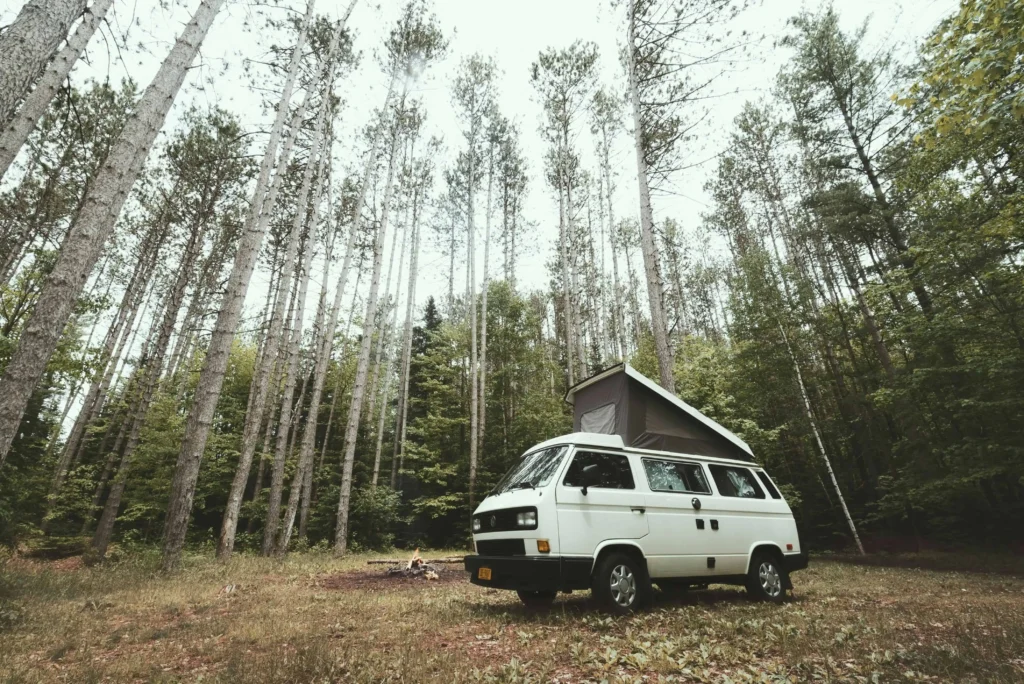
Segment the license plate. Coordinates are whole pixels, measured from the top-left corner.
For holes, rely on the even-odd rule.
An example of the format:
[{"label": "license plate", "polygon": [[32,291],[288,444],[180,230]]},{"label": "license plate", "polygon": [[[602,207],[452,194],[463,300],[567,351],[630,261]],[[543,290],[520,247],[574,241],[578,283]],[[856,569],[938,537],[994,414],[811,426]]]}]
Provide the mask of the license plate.
[{"label": "license plate", "polygon": [[478,579],[490,581],[492,577],[491,569],[486,567],[482,567],[478,569]]}]

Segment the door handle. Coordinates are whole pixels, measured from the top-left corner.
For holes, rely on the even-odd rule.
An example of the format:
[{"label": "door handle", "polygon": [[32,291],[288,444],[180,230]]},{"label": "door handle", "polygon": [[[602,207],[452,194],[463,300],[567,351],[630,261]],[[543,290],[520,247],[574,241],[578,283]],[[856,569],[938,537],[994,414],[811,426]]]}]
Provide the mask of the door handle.
[{"label": "door handle", "polygon": [[645,513],[645,508],[641,507],[632,507],[630,511],[643,514]]}]

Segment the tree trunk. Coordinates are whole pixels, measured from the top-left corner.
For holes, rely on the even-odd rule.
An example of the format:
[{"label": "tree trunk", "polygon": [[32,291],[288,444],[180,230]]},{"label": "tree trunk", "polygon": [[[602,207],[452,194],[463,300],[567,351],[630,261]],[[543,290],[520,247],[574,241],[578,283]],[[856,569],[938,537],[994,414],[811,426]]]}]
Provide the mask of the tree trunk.
[{"label": "tree trunk", "polygon": [[[291,538],[295,516],[301,499],[309,494],[306,485],[308,478],[307,470],[311,472],[313,444],[317,427],[320,401],[326,369],[326,362],[323,362],[324,340],[328,340],[327,347],[327,362],[330,358],[330,341],[333,337],[333,326],[329,329],[325,326],[326,288],[329,274],[328,269],[333,250],[333,241],[325,259],[324,274],[312,345],[314,360],[312,396],[304,427],[295,474],[290,487],[288,504],[277,549],[279,555],[286,553]],[[326,164],[331,156],[331,146],[329,143],[326,154],[322,156],[321,180],[314,203],[311,233],[319,223],[322,195],[329,181]],[[293,431],[293,436],[297,436],[300,428],[297,424]],[[304,379],[302,396],[305,392],[305,386],[308,379],[308,373]],[[350,252],[352,244],[351,238],[348,246]],[[299,409],[303,405],[300,398]]]},{"label": "tree trunk", "polygon": [[[249,278],[279,192],[312,90],[308,91],[291,121],[291,134],[284,146],[270,190],[264,198],[264,193],[277,153],[277,145],[282,133],[303,50],[313,18],[315,0],[308,0],[302,27],[291,55],[288,71],[251,203],[243,239],[246,249],[253,249],[251,265],[239,260],[244,246],[239,245],[228,291],[229,295],[240,290],[239,310],[226,325],[232,326],[230,332],[220,329],[226,312],[223,308],[210,347],[228,354],[238,320]],[[233,550],[239,514],[260,429],[263,421],[272,372],[278,361],[278,349],[284,317],[284,312],[299,241],[299,231],[293,223],[277,286],[274,309],[261,352],[262,361],[257,368],[247,408],[239,460],[229,493],[218,543],[217,556],[221,561],[229,559]],[[236,271],[247,266],[248,273],[239,274],[245,283],[235,281]],[[216,383],[218,396],[223,380],[222,376]],[[233,291],[231,285],[239,289]]]},{"label": "tree trunk", "polygon": [[562,295],[563,303],[562,312],[565,335],[565,347],[567,383],[570,388],[576,384],[574,357],[572,302],[570,288],[569,265],[567,236],[568,228],[566,218],[567,214],[561,179],[561,166],[559,166],[559,186],[557,190],[559,206],[559,256],[562,281]]},{"label": "tree trunk", "polygon": [[87,0],[29,0],[22,8],[16,18],[0,35],[0,124],[5,130],[13,118],[19,102],[28,95],[30,90],[43,73],[59,45],[67,38],[70,28],[86,9]]},{"label": "tree trunk", "polygon": [[362,269],[363,255],[362,252],[356,270],[356,279],[354,286],[351,306],[344,333],[342,337],[343,342],[337,365],[338,369],[338,375],[333,394],[320,455],[316,470],[320,470],[323,466],[330,437],[337,400],[343,393],[341,366],[347,354],[349,343],[349,338],[358,304],[358,296],[359,286],[363,273]]},{"label": "tree trunk", "polygon": [[411,229],[413,234],[410,261],[410,269],[404,328],[402,338],[402,352],[399,381],[399,399],[396,411],[397,420],[396,425],[395,444],[392,461],[390,485],[393,490],[397,487],[400,455],[404,453],[404,445],[408,407],[409,380],[411,363],[412,324],[415,305],[419,243],[419,204],[419,188],[417,187],[413,197],[413,213]]},{"label": "tree trunk", "polygon": [[404,252],[406,245],[408,233],[406,229],[407,221],[397,225],[391,246],[389,264],[385,281],[384,295],[377,314],[380,320],[380,331],[377,336],[373,360],[368,384],[369,390],[368,405],[366,415],[366,422],[372,425],[376,413],[378,378],[380,371],[381,363],[391,331],[390,327],[386,321],[387,311],[389,304],[393,313],[397,304],[400,283],[396,283],[396,291],[392,302],[390,287],[392,280],[393,268],[398,245],[399,231],[402,232],[402,243],[401,251],[404,259]]},{"label": "tree trunk", "polygon": [[655,243],[653,214],[644,146],[639,94],[636,68],[635,0],[629,0],[629,14],[627,22],[627,56],[628,84],[634,128],[634,145],[637,164],[637,174],[639,187],[641,246],[645,269],[652,329],[659,368],[660,384],[669,392],[675,392],[674,373],[674,363],[668,337],[662,299],[663,295]]},{"label": "tree trunk", "polygon": [[[391,312],[391,320],[385,329],[382,322],[382,334],[380,338],[378,349],[385,349],[386,365],[380,385],[380,393],[382,397],[378,422],[374,464],[372,474],[371,486],[376,487],[379,476],[385,418],[393,369],[394,355],[390,349],[397,323],[398,302],[401,291],[401,283],[403,275],[404,257],[412,228],[407,224],[403,234],[403,238],[401,250],[399,257],[399,269],[397,274],[395,295]],[[375,385],[371,383],[371,391],[376,390]],[[378,357],[378,367],[381,362]]]},{"label": "tree trunk", "polygon": [[[289,360],[286,371],[274,462],[271,472],[271,483],[262,550],[263,555],[270,555],[274,552],[280,520],[280,508],[283,489],[284,468],[289,451],[287,447],[295,410],[293,403],[296,381],[298,376],[303,324],[303,319],[312,259],[315,250],[313,246],[319,215],[318,206],[313,206],[312,219],[308,226],[304,257],[299,275],[299,289],[296,296],[290,344]],[[325,96],[321,109],[321,113],[305,173],[294,224],[298,226],[306,221],[308,199],[314,166],[320,156],[321,139],[328,100]]]},{"label": "tree trunk", "polygon": [[494,162],[494,147],[492,143],[488,168],[488,182],[486,204],[483,270],[481,292],[480,343],[479,372],[479,415],[477,433],[478,451],[482,448],[485,438],[486,410],[487,350],[487,313],[489,278],[489,258],[492,218],[492,213]]},{"label": "tree trunk", "polygon": [[198,226],[194,226],[182,256],[175,280],[169,291],[158,333],[152,352],[137,371],[141,386],[140,397],[131,419],[131,424],[114,487],[108,497],[102,516],[91,546],[101,559],[105,556],[112,534],[115,521],[133,457],[139,442],[148,411],[161,376],[164,360],[185,293],[194,262],[203,246],[204,237],[212,216],[207,216]]},{"label": "tree trunk", "polygon": [[[29,399],[42,376],[87,279],[112,231],[122,207],[143,166],[148,153],[185,78],[187,71],[224,0],[204,0],[201,4],[170,52],[112,147],[105,163],[92,179],[78,215],[63,244],[57,261],[47,278],[33,312],[0,381],[5,390],[0,399],[0,467],[4,461],[16,434]],[[3,35],[6,41],[13,38],[9,32]],[[0,73],[8,73],[7,66],[2,66]],[[11,92],[5,88],[0,88],[0,92]]]},{"label": "tree trunk", "polygon": [[335,554],[343,555],[347,545],[348,521],[356,443],[369,367],[371,346],[374,331],[384,242],[392,198],[395,167],[399,134],[398,116],[405,104],[405,95],[408,84],[407,80],[404,84],[398,110],[394,114],[393,128],[388,156],[388,163],[384,197],[380,223],[373,244],[374,261],[369,292],[367,298],[363,328],[344,441],[343,470],[340,490],[335,541]]},{"label": "tree trunk", "polygon": [[[237,329],[245,297],[267,223],[249,214],[237,251],[222,307],[216,322],[200,377],[192,410],[186,424],[185,437],[179,455],[165,530],[163,566],[167,571],[178,565],[186,534],[199,467],[223,384],[232,342]],[[269,154],[265,156],[254,196],[253,206],[257,206],[265,187],[280,130],[277,124],[281,122],[287,109],[287,98],[282,98],[272,135],[274,144],[268,144]],[[273,187],[264,204],[268,218],[275,199]],[[342,20],[343,25],[354,7],[354,0]]]},{"label": "tree trunk", "polygon": [[[475,489],[478,464],[478,436],[479,432],[478,393],[478,379],[477,314],[475,261],[475,199],[474,195],[475,179],[475,149],[469,148],[467,199],[466,213],[467,219],[467,291],[466,302],[469,325],[470,345],[469,369],[470,385],[470,432],[469,477],[468,484],[470,513],[475,509]],[[470,139],[471,143],[476,140],[477,134],[473,132]]]},{"label": "tree trunk", "polygon": [[[62,50],[56,55],[35,87],[12,117],[10,124],[4,127],[0,136],[0,179],[4,176],[30,134],[45,113],[51,101],[77,61],[114,0],[97,0],[85,12],[81,22]],[[72,0],[69,5],[85,5],[78,0]],[[46,2],[48,10],[56,3]],[[35,4],[30,2],[26,7]],[[0,83],[4,80],[1,76]]]},{"label": "tree trunk", "polygon": [[818,449],[829,475],[842,510],[851,533],[861,555],[865,555],[865,551],[839,485],[827,453],[825,449],[811,405],[800,367],[788,338],[780,322],[778,326],[796,375],[804,406]]}]

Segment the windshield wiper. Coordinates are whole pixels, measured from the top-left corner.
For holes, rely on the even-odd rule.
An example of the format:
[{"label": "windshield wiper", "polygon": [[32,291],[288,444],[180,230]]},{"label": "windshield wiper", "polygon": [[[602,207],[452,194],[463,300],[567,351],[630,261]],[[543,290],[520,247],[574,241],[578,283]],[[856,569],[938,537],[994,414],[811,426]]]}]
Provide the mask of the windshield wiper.
[{"label": "windshield wiper", "polygon": [[523,481],[515,484],[509,489],[522,489],[527,488],[536,489],[536,487],[531,481],[527,480],[528,481]]}]

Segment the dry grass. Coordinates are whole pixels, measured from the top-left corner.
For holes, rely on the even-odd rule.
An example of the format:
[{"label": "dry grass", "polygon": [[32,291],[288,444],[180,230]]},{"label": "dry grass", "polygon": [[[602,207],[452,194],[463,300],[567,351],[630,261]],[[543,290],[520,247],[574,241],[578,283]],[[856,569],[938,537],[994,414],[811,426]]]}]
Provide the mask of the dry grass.
[{"label": "dry grass", "polygon": [[366,555],[337,561],[325,555],[303,554],[280,561],[237,556],[227,567],[205,558],[188,558],[186,570],[174,576],[159,575],[155,557],[138,556],[104,567],[56,566],[0,558],[0,682],[71,681],[451,682],[695,681],[699,682],[870,681],[1018,682],[1024,680],[1024,581],[1018,577],[848,565],[822,560],[795,576],[795,599],[781,607],[749,603],[741,591],[724,587],[692,593],[674,601],[660,595],[653,610],[627,619],[606,619],[581,593],[561,598],[550,613],[530,614],[511,593],[476,588],[467,582],[397,583],[394,587],[335,579],[340,572],[381,573],[381,566],[365,566]]}]

